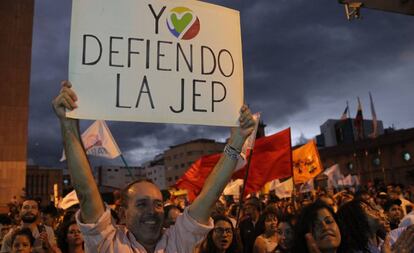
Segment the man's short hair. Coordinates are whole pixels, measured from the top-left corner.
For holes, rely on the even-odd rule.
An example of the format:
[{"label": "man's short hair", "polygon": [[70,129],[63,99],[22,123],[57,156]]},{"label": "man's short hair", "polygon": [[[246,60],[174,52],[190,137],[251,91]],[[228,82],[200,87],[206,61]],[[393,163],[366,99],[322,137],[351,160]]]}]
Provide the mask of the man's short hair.
[{"label": "man's short hair", "polygon": [[257,210],[259,213],[261,210],[261,204],[260,200],[256,197],[251,197],[247,199],[246,200],[244,205],[247,206],[245,205],[250,205],[254,206]]},{"label": "man's short hair", "polygon": [[138,183],[145,182],[150,183],[157,187],[158,189],[158,186],[150,179],[145,178],[141,178],[141,179],[136,180],[130,183],[123,189],[122,188],[121,195],[121,206],[125,207],[125,209],[128,205],[128,190],[134,185]]},{"label": "man's short hair", "polygon": [[384,211],[387,212],[391,209],[391,207],[395,205],[400,206],[401,206],[402,203],[401,200],[397,199],[388,199],[384,204]]},{"label": "man's short hair", "polygon": [[30,197],[26,198],[25,198],[22,203],[22,206],[24,202],[28,201],[32,201],[36,203],[37,205],[38,210],[40,211],[40,201],[37,199]]}]

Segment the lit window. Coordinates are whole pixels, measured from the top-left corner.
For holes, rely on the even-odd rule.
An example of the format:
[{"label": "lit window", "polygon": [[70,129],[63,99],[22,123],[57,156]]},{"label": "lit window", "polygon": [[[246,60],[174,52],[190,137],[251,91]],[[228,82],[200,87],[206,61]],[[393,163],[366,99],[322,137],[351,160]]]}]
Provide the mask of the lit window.
[{"label": "lit window", "polygon": [[379,158],[380,157],[375,157],[372,161],[373,165],[376,166],[380,166],[381,162]]},{"label": "lit window", "polygon": [[354,168],[354,166],[352,162],[348,162],[347,167],[351,172]]},{"label": "lit window", "polygon": [[411,160],[411,154],[408,152],[403,152],[403,160],[407,162]]}]

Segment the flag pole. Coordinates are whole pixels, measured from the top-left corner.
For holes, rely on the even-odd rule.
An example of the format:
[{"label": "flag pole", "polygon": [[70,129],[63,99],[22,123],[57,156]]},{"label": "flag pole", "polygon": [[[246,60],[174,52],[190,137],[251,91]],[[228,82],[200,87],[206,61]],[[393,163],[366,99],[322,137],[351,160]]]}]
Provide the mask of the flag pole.
[{"label": "flag pole", "polygon": [[351,119],[350,110],[348,100],[346,102],[348,110],[348,118]]},{"label": "flag pole", "polygon": [[250,168],[251,158],[253,154],[253,149],[251,149],[248,156],[248,159],[246,171],[244,178],[242,189],[241,194],[240,192],[239,202],[239,206],[237,214],[236,228],[238,228],[240,221],[240,217],[242,205],[243,204],[244,194],[248,177],[249,170]]},{"label": "flag pole", "polygon": [[121,152],[120,156],[129,174],[129,175],[134,182],[135,178],[132,173],[129,166],[128,165],[122,153]]},{"label": "flag pole", "polygon": [[292,202],[294,210],[296,211],[296,187],[294,175],[293,160],[292,140],[291,135],[291,129],[289,126],[289,143],[291,151],[290,153],[291,159],[291,167],[292,181],[293,185],[292,198]]}]

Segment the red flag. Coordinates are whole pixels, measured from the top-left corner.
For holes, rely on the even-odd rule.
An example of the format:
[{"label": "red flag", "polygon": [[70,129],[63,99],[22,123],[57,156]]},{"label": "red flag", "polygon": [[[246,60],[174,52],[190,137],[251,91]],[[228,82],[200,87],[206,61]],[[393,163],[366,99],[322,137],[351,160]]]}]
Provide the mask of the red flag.
[{"label": "red flag", "polygon": [[358,108],[354,123],[355,128],[357,131],[357,140],[362,140],[364,137],[363,120],[362,106],[360,100],[358,96]]},{"label": "red flag", "polygon": [[[289,128],[272,135],[257,139],[253,152],[251,160],[248,178],[246,185],[245,194],[258,191],[268,182],[275,179],[284,178],[292,176],[292,162],[290,128]],[[233,178],[244,178],[247,167],[246,165],[244,168],[234,173]]]},{"label": "red flag", "polygon": [[192,202],[200,192],[203,186],[205,181],[210,173],[221,157],[221,153],[218,154],[214,154],[202,157],[192,164],[182,177],[176,182],[175,186],[179,189],[186,189],[188,192],[188,199]]},{"label": "red flag", "polygon": [[[249,170],[249,176],[246,185],[246,194],[260,190],[265,184],[265,183],[278,178],[283,178],[292,176],[291,167],[291,153],[290,132],[290,128],[270,136],[257,139],[254,147]],[[201,190],[206,179],[220,158],[222,154],[215,154],[213,155],[205,156],[196,161],[176,183],[176,187],[180,189],[187,189],[188,195],[190,201],[194,200]],[[233,178],[244,178],[247,167],[247,165],[233,174]]]}]

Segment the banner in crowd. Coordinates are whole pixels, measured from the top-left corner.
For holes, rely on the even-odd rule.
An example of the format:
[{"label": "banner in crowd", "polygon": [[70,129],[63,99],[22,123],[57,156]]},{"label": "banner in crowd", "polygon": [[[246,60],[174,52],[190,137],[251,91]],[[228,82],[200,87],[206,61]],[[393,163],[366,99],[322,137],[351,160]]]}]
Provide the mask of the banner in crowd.
[{"label": "banner in crowd", "polygon": [[295,184],[302,184],[307,182],[315,177],[324,170],[318,152],[315,141],[311,140],[306,144],[298,148],[293,151],[293,172],[294,180]]},{"label": "banner in crowd", "polygon": [[[83,133],[82,133],[81,137],[86,153],[86,154],[94,156],[103,157],[112,159],[117,157],[122,154],[112,135],[105,121],[101,120],[97,120]],[[62,156],[60,160],[61,162],[66,160],[65,152],[64,150]]]},{"label": "banner in crowd", "polygon": [[69,63],[69,78],[78,97],[78,108],[66,114],[70,117],[85,119],[96,119],[149,122],[198,124],[228,126],[238,126],[239,110],[243,102],[243,73],[240,19],[238,11],[200,1],[184,0],[167,1],[159,0],[125,0],[121,1],[103,0],[73,0]]},{"label": "banner in crowd", "polygon": [[75,190],[72,190],[72,191],[65,196],[65,197],[60,200],[57,206],[59,208],[65,210],[74,205],[79,204],[79,201],[76,193]]},{"label": "banner in crowd", "polygon": [[338,188],[338,182],[342,180],[344,177],[341,172],[338,164],[335,164],[330,167],[326,169],[323,173],[324,174],[328,177],[327,183],[327,187],[330,189],[334,188]]},{"label": "banner in crowd", "polygon": [[290,177],[290,178],[282,182],[281,183],[279,179],[274,180],[270,182],[270,190],[274,190],[277,197],[280,198],[290,198],[292,195],[294,186],[292,177]]},{"label": "banner in crowd", "polygon": [[360,180],[358,176],[357,175],[353,175],[349,174],[347,176],[342,178],[342,179],[338,181],[338,186],[341,187],[345,187],[356,186],[360,185]]},{"label": "banner in crowd", "polygon": [[305,193],[310,192],[314,190],[314,180],[312,177],[311,179],[304,183],[300,185],[299,192],[301,193]]},{"label": "banner in crowd", "polygon": [[238,180],[233,180],[229,182],[223,191],[223,195],[228,195],[239,196],[240,194],[241,188],[243,184],[243,180],[241,179],[236,179]]},{"label": "banner in crowd", "polygon": [[[258,191],[269,181],[279,178],[291,177],[291,168],[292,164],[291,155],[290,128],[272,135],[257,139],[254,146],[250,163],[249,176],[246,185],[245,194]],[[204,156],[191,165],[189,169],[185,173],[177,182],[175,186],[180,189],[188,189],[188,196],[191,201],[199,194],[204,184],[206,179],[220,159],[221,154],[212,154],[214,155]],[[233,179],[243,179],[247,169],[247,165],[233,173]]]}]

